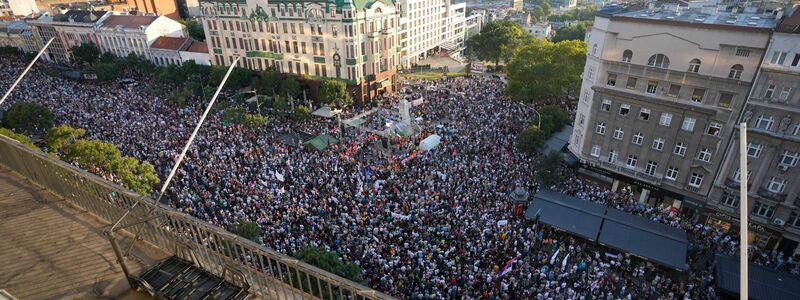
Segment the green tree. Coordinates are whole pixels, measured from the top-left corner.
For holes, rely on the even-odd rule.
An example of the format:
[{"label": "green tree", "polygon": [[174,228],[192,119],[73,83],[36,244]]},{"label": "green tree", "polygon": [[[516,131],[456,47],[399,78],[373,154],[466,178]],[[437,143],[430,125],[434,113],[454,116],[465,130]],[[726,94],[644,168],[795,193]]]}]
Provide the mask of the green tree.
[{"label": "green tree", "polygon": [[541,130],[535,126],[531,126],[518,135],[517,140],[517,148],[522,151],[526,153],[531,154],[535,153],[539,148],[543,146],[546,140],[546,134]]},{"label": "green tree", "polygon": [[539,179],[543,187],[550,187],[563,182],[563,153],[556,151],[552,151],[539,157],[537,162],[536,169]]},{"label": "green tree", "polygon": [[353,103],[353,100],[346,88],[346,84],[344,82],[336,80],[326,80],[321,85],[318,92],[319,101],[332,107],[339,109],[345,108]]},{"label": "green tree", "polygon": [[34,103],[20,102],[13,105],[4,113],[2,121],[2,126],[24,134],[30,136],[38,136],[44,134],[53,127],[53,116],[49,109],[41,105]]},{"label": "green tree", "polygon": [[301,106],[296,107],[291,117],[295,122],[303,122],[309,120],[311,117],[311,112],[309,108],[303,105],[299,105]]},{"label": "green tree", "polygon": [[116,56],[110,52],[105,52],[98,58],[97,62],[102,63],[112,63],[116,60]]},{"label": "green tree", "polygon": [[267,123],[267,118],[264,116],[257,114],[245,114],[243,124],[247,127],[252,129],[257,128],[262,126]]},{"label": "green tree", "polygon": [[328,251],[320,247],[306,246],[294,254],[296,258],[302,261],[327,271],[357,282],[364,282],[363,276],[363,272],[358,265],[351,263],[344,263],[339,257],[336,252]]},{"label": "green tree", "polygon": [[169,66],[163,67],[158,68],[155,75],[156,82],[169,86],[173,86],[178,85],[184,82],[186,78],[180,67],[171,63]]},{"label": "green tree", "polygon": [[288,105],[284,97],[278,96],[277,95],[273,102],[272,106],[273,112],[277,114],[281,114],[285,112],[288,107]]},{"label": "green tree", "polygon": [[50,129],[46,136],[44,138],[44,146],[52,153],[57,155],[66,147],[85,135],[85,130],[80,128],[74,128],[68,125],[61,125]]},{"label": "green tree", "polygon": [[202,25],[200,24],[195,20],[182,20],[179,22],[186,26],[190,37],[195,40],[200,41],[205,41],[205,35],[204,30]]},{"label": "green tree", "polygon": [[[249,70],[237,67],[234,67],[223,89],[230,91],[234,91],[246,86],[250,85],[253,76]],[[213,86],[217,86],[221,83],[229,67],[221,66],[212,66],[212,68],[209,77],[209,85]]]},{"label": "green tree", "polygon": [[118,64],[113,63],[98,63],[90,67],[85,70],[89,73],[97,75],[97,80],[104,81],[115,79],[120,75],[119,68]]},{"label": "green tree", "polygon": [[74,46],[69,49],[72,56],[76,63],[84,65],[92,65],[100,56],[100,52],[97,46],[92,42],[86,42],[76,46]]},{"label": "green tree", "polygon": [[278,92],[280,96],[287,97],[292,97],[296,98],[300,92],[300,84],[297,80],[293,75],[289,75],[287,74],[281,82]]},{"label": "green tree", "polygon": [[489,23],[481,29],[481,32],[467,41],[467,48],[470,55],[484,61],[491,61],[498,65],[501,61],[508,63],[521,44],[526,40],[528,36],[521,26],[515,22],[510,20],[503,20]]},{"label": "green tree", "polygon": [[274,95],[283,80],[283,76],[278,70],[273,67],[270,67],[265,70],[261,72],[260,77],[254,80],[253,86],[259,94],[270,95]]},{"label": "green tree", "polygon": [[80,139],[65,148],[64,159],[65,161],[78,163],[82,168],[90,170],[93,169],[99,169],[108,173],[114,173],[115,167],[121,159],[121,153],[115,145],[94,140]]},{"label": "green tree", "polygon": [[4,128],[0,127],[0,134],[15,140],[19,142],[24,145],[28,146],[32,148],[38,148],[32,142],[30,138],[22,134],[19,134],[12,131],[6,128]]},{"label": "green tree", "polygon": [[[532,124],[541,124],[540,130],[544,132],[546,137],[549,138],[553,133],[558,131],[570,122],[568,112],[558,105],[547,105],[536,111],[539,112],[534,119]],[[540,117],[542,121],[539,121]]]},{"label": "green tree", "polygon": [[578,40],[583,41],[586,33],[587,26],[588,25],[584,22],[577,23],[579,24],[563,27],[558,29],[556,33],[551,40],[554,42],[558,42],[568,40]]},{"label": "green tree", "polygon": [[554,43],[541,39],[532,39],[527,45],[523,46],[508,65],[508,85],[506,89],[506,94],[519,101],[534,102],[555,102],[559,96],[574,95],[580,86],[581,81],[580,77],[586,58],[586,45],[581,41],[566,41]]},{"label": "green tree", "polygon": [[238,235],[244,238],[252,241],[257,242],[262,233],[262,229],[255,223],[250,221],[239,221],[234,225],[233,232]]},{"label": "green tree", "polygon": [[154,166],[148,162],[141,162],[134,158],[127,156],[125,156],[114,165],[115,172],[119,177],[121,181],[125,186],[143,196],[148,196],[153,193],[155,187],[160,181],[158,176],[155,171]]}]

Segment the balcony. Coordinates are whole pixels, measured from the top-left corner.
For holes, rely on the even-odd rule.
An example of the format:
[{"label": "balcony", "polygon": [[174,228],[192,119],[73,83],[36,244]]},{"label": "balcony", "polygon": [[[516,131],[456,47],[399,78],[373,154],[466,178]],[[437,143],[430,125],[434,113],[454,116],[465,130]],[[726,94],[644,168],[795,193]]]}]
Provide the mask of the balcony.
[{"label": "balcony", "polygon": [[739,188],[740,186],[740,182],[738,182],[730,178],[726,178],[725,181],[725,186],[732,188]]},{"label": "balcony", "polygon": [[764,187],[760,187],[757,193],[758,195],[781,203],[785,201],[787,197],[787,194],[783,193],[778,193],[770,191]]}]

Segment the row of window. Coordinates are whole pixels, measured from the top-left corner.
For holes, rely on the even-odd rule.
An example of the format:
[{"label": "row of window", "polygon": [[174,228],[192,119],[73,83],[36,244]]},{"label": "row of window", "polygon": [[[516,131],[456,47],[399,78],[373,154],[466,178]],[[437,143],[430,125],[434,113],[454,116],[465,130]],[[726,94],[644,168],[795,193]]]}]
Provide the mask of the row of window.
[{"label": "row of window", "polygon": [[[689,100],[694,103],[703,103],[707,90],[703,88],[694,87]],[[720,92],[720,94],[717,105],[721,107],[727,108],[731,106],[734,96],[734,94],[726,92]],[[681,85],[674,83],[669,83],[668,88],[664,94],[669,97],[678,98],[682,87]],[[645,91],[649,94],[657,94],[660,83],[658,80],[648,80]],[[625,88],[635,90],[640,79],[629,75],[625,84]],[[617,86],[618,74],[608,72],[606,84],[610,86]],[[589,69],[589,76],[591,79],[592,73],[592,69]]]},{"label": "row of window", "polygon": [[[203,12],[207,15],[215,15],[219,14],[226,15],[240,15],[244,16],[248,15],[245,9],[240,10],[238,6],[225,6],[224,5],[217,7],[206,7]],[[294,6],[289,9],[288,5],[285,7],[278,7],[278,10],[274,7],[270,7],[270,16],[277,17],[279,12],[281,16],[295,16],[295,14],[299,17],[303,17],[303,6]],[[316,18],[323,18],[324,16],[320,9],[312,8],[307,11],[307,17]],[[336,10],[335,5],[331,3],[329,9],[331,18],[336,16]],[[343,13],[345,18],[352,18],[352,11],[345,10]]]},{"label": "row of window", "polygon": [[[760,201],[756,201],[751,212],[753,215],[765,218],[772,218],[776,210],[776,206],[765,202]],[[738,208],[740,204],[740,197],[733,193],[725,192],[722,196],[720,203],[725,206],[733,208]],[[792,212],[787,221],[787,225],[800,228],[800,213],[796,212]]]},{"label": "row of window", "polygon": [[[680,168],[671,166],[664,172],[664,178],[670,180],[675,181],[679,178]],[[692,172],[688,184],[691,186],[699,188],[702,184],[704,176],[703,174]],[[644,167],[644,173],[648,175],[655,176],[658,170],[658,162],[650,160]],[[638,157],[631,153],[627,158],[624,166],[627,168],[634,169],[637,167]],[[616,164],[619,158],[619,154],[616,150],[612,149],[608,151],[607,161],[609,163]],[[595,157],[601,157],[602,148],[598,145],[592,145],[591,155]],[[711,152],[706,149],[707,153],[702,155],[710,155]]]},{"label": "row of window", "polygon": [[[776,90],[776,86],[773,82],[769,82],[764,94],[764,99],[773,99]],[[792,87],[788,86],[786,86],[781,89],[777,99],[781,101],[785,101],[788,99],[792,89]]]},{"label": "row of window", "polygon": [[[666,69],[670,66],[670,60],[665,54],[655,54],[650,57],[647,64],[648,66]],[[733,79],[740,79],[741,76],[744,69],[741,64],[734,64],[729,71],[728,78]],[[688,72],[697,73],[699,72],[701,64],[701,59],[695,58],[689,61]],[[622,61],[626,63],[630,63],[632,59],[633,53],[629,48],[623,51]],[[750,53],[750,50],[742,49],[737,49],[736,56],[749,57]],[[594,44],[592,51],[593,55],[596,55],[597,51],[597,44]]]},{"label": "row of window", "polygon": [[[711,121],[706,129],[705,134],[715,136],[720,136],[723,128],[723,124]],[[685,116],[681,125],[681,130],[693,132],[697,120],[696,118]],[[664,112],[659,116],[659,126],[670,127],[673,118],[673,114]],[[647,108],[641,108],[638,115],[638,119],[644,121],[649,121],[651,117],[651,110]],[[631,113],[631,105],[623,103],[619,108],[618,115],[625,117],[629,116]],[[612,101],[609,99],[603,99],[600,107],[600,111],[607,112],[611,111]],[[599,122],[597,132],[598,134],[603,134],[605,130],[605,123]],[[601,123],[603,128],[602,133],[599,128]]]},{"label": "row of window", "polygon": [[791,61],[787,61],[786,59],[789,53],[780,51],[773,51],[772,55],[770,59],[770,64],[782,65],[786,66],[788,62],[788,66],[796,67],[800,67],[800,53],[795,53]]}]

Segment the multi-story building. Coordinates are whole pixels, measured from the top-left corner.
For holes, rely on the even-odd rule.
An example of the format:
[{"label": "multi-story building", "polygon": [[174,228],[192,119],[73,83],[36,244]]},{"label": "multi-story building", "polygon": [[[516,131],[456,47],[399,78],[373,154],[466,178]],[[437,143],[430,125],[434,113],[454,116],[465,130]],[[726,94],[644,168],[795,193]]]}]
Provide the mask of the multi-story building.
[{"label": "multi-story building", "polygon": [[0,16],[26,16],[40,12],[34,0],[0,0]]},{"label": "multi-story building", "polygon": [[692,10],[669,11],[656,9],[632,11],[622,8],[601,10],[595,19],[588,42],[588,51],[572,138],[568,149],[579,158],[585,167],[612,180],[612,188],[617,189],[621,183],[630,185],[641,201],[673,207],[694,218],[699,217],[729,146],[736,122],[743,107],[776,21],[772,14],[717,12],[710,14]]},{"label": "multi-story building", "polygon": [[56,15],[52,17],[44,15],[35,20],[27,21],[40,45],[43,45],[51,38],[55,37],[54,41],[48,48],[43,56],[44,60],[65,63],[71,62],[70,48],[84,43],[91,42],[98,46],[99,42],[95,33],[95,28],[104,20],[112,14],[105,11],[70,10],[63,14]]},{"label": "multi-story building", "polygon": [[127,0],[128,6],[133,10],[143,14],[153,14],[159,16],[165,16],[174,20],[179,20],[180,16],[176,0]]},{"label": "multi-story building", "polygon": [[189,38],[173,37],[162,36],[157,38],[150,46],[151,55],[150,59],[155,65],[164,66],[171,64],[181,65],[190,60],[194,61],[197,65],[210,65],[210,56],[206,42],[201,42],[195,41]]},{"label": "multi-story building", "polygon": [[400,24],[401,65],[407,67],[437,52],[445,54],[458,59],[464,47],[466,10],[466,3],[453,4],[450,0],[398,0],[399,8],[401,13]]},{"label": "multi-story building", "polygon": [[530,24],[523,26],[523,29],[529,34],[538,38],[550,38],[552,35],[552,27],[549,23],[546,22],[542,23]]},{"label": "multi-story building", "polygon": [[0,47],[8,46],[17,48],[25,52],[34,52],[38,51],[36,40],[27,24],[23,20],[0,22]]},{"label": "multi-story building", "polygon": [[[774,33],[764,58],[748,101],[739,122],[747,123],[748,197],[748,209],[750,216],[750,242],[770,250],[775,246],[786,255],[797,253],[800,239],[800,186],[797,179],[800,174],[800,100],[800,14],[796,11],[792,16],[783,20]],[[725,160],[714,183],[706,208],[705,223],[727,230],[738,231],[740,198],[739,187],[743,176],[739,170],[739,126],[731,127],[733,135]]]},{"label": "multi-story building", "polygon": [[150,56],[149,46],[160,36],[177,37],[175,38],[185,37],[185,26],[165,16],[143,16],[121,15],[112,15],[107,18],[97,27],[96,31],[99,42],[99,47],[102,52],[108,52],[113,54],[118,57],[125,57],[132,53],[143,57],[149,60]]},{"label": "multi-story building", "polygon": [[398,28],[399,14],[395,3],[391,0],[382,0],[369,2],[344,0],[336,3],[301,2],[282,0],[274,1],[249,0],[245,1],[202,1],[203,23],[213,65],[229,65],[238,57],[240,66],[255,70],[263,70],[271,66],[282,72],[294,74],[316,82],[327,79],[340,79],[348,82],[357,99],[366,100],[377,94],[394,89],[396,78],[395,66],[399,64],[400,56]]}]

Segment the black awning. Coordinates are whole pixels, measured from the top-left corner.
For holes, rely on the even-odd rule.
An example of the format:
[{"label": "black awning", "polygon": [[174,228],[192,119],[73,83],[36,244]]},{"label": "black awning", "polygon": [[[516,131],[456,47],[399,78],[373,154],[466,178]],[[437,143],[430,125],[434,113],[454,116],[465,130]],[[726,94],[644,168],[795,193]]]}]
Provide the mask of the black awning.
[{"label": "black awning", "polygon": [[[750,263],[748,269],[749,273],[748,284],[748,295],[750,299],[800,299],[800,278],[785,272],[777,271]],[[717,285],[721,293],[733,297],[738,297],[740,289],[739,278],[739,261],[737,257],[717,255],[715,271]]]},{"label": "black awning", "polygon": [[539,149],[539,153],[544,154],[551,152],[559,152],[568,144],[573,130],[573,126],[564,126],[562,129],[552,135]]},{"label": "black awning", "polygon": [[537,212],[539,215],[539,221],[550,226],[563,230],[591,241],[595,241],[600,228],[605,208],[601,205],[592,202],[586,201],[549,190],[541,190],[534,197],[525,214],[526,218],[532,220],[536,218]]},{"label": "black awning", "polygon": [[681,270],[689,269],[686,262],[688,240],[684,230],[660,223],[641,217],[633,215],[614,209],[609,209],[606,213],[604,223],[599,237],[598,242],[609,247],[628,252],[652,261],[659,264]]}]

